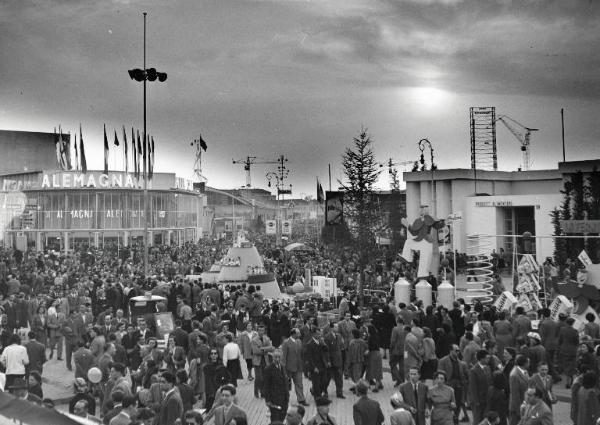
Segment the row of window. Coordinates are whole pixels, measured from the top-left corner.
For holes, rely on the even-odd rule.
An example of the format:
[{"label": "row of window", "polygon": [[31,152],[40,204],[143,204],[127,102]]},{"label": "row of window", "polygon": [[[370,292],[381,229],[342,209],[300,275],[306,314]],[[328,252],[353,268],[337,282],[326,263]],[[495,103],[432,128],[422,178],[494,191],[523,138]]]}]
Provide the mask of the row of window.
[{"label": "row of window", "polygon": [[[21,192],[21,199],[8,198],[10,194],[0,194],[0,226],[4,229],[73,229],[128,229],[144,227],[144,196],[138,191],[113,191],[109,192],[83,191],[62,191],[32,192]],[[149,228],[199,227],[199,213],[201,209],[201,200],[198,196],[165,192],[152,192],[148,193]]]}]

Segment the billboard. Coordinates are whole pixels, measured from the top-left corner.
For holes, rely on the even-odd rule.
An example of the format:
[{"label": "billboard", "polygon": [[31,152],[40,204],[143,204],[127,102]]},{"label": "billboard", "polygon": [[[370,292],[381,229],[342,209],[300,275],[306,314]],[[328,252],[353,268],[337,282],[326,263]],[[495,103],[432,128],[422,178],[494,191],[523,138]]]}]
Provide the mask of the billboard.
[{"label": "billboard", "polygon": [[285,235],[291,235],[292,233],[292,221],[290,220],[283,220],[282,223],[282,234]]},{"label": "billboard", "polygon": [[277,232],[276,221],[274,220],[266,220],[266,234],[276,234]]},{"label": "billboard", "polygon": [[325,225],[336,225],[343,224],[343,192],[326,191],[326,212],[325,210],[326,218]]}]

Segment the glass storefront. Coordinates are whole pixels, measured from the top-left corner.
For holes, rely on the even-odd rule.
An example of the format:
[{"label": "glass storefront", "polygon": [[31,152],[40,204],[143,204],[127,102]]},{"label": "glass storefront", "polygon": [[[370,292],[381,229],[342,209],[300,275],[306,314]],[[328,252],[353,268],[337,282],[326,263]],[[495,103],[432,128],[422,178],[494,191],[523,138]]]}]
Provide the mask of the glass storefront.
[{"label": "glass storefront", "polygon": [[[26,232],[29,242],[41,239],[42,245],[56,249],[64,249],[64,231],[69,233],[69,249],[88,246],[124,245],[124,239],[129,238],[126,243],[134,243],[142,239],[144,224],[144,196],[141,190],[122,189],[104,190],[74,189],[64,190],[28,190],[17,192],[0,192],[0,225],[4,233]],[[152,232],[151,240],[155,243],[177,243],[194,240],[196,236],[196,229],[202,227],[202,198],[197,194],[178,191],[165,191],[153,190],[148,192],[148,227]]]}]

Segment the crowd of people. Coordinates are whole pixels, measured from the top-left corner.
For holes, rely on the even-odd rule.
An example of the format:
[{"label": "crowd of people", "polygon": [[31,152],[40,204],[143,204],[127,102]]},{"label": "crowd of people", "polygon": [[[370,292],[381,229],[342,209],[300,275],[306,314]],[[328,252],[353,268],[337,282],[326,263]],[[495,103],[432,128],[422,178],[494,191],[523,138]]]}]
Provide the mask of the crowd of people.
[{"label": "crowd of people", "polygon": [[[73,373],[75,394],[69,404],[70,413],[107,424],[175,424],[198,425],[214,418],[215,425],[247,424],[247,413],[236,402],[236,391],[241,379],[252,383],[254,396],[269,408],[271,424],[336,424],[327,407],[350,392],[360,397],[353,407],[354,424],[453,425],[459,422],[489,425],[552,425],[552,409],[557,400],[552,387],[562,380],[572,392],[571,416],[575,425],[594,425],[600,414],[598,384],[598,353],[593,344],[600,338],[600,328],[591,314],[581,336],[568,316],[553,321],[547,308],[539,312],[539,325],[520,308],[510,315],[486,305],[458,300],[452,308],[425,306],[418,300],[409,305],[395,305],[391,296],[372,297],[368,306],[361,306],[355,293],[342,296],[336,317],[325,315],[311,302],[301,307],[292,300],[265,300],[258,287],[244,284],[222,286],[184,277],[199,274],[224,255],[227,247],[211,241],[177,247],[161,246],[150,249],[150,278],[144,279],[138,251],[102,251],[90,249],[73,253],[0,251],[0,365],[0,389],[40,404],[53,405],[43,394],[41,382],[45,362],[55,356]],[[320,254],[277,262],[277,255],[269,255],[264,266],[272,271],[311,268],[315,274],[338,275],[347,288],[359,276],[351,254],[347,259]],[[174,328],[164,344],[154,323],[145,317],[129,317],[129,299],[149,292],[164,296],[158,311],[174,313]],[[394,412],[386,418],[379,404],[367,395],[383,390],[384,363],[389,366],[392,382],[390,402]],[[380,261],[369,267],[373,276],[386,276],[393,280],[402,271],[402,263]],[[316,404],[317,416],[304,418],[308,403]],[[305,388],[305,376],[311,385]]]}]

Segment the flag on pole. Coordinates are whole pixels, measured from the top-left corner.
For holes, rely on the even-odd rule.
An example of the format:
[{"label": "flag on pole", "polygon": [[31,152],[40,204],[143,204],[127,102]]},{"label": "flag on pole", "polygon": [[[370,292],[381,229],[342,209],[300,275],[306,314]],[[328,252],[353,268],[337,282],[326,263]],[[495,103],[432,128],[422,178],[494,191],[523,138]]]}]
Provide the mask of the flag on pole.
[{"label": "flag on pole", "polygon": [[207,144],[206,143],[200,134],[200,145],[202,149],[206,152],[207,148]]},{"label": "flag on pole", "polygon": [[131,144],[132,144],[133,170],[134,175],[137,179],[137,155],[136,142],[135,135],[133,127],[132,128],[132,140]]},{"label": "flag on pole", "polygon": [[324,202],[324,194],[322,186],[317,176],[317,202],[320,203],[320,204]]},{"label": "flag on pole", "polygon": [[147,175],[147,136],[148,135],[144,134],[143,149],[143,175],[145,179]]},{"label": "flag on pole", "polygon": [[87,165],[84,148],[84,143],[82,135],[81,124],[80,125],[80,149],[81,165],[81,169],[83,173],[87,173]]},{"label": "flag on pole", "polygon": [[116,130],[114,130],[114,146],[118,146],[117,147],[120,145],[117,135]]},{"label": "flag on pole", "polygon": [[126,132],[124,125],[123,126],[123,140],[124,146],[125,166],[125,172],[128,173],[128,145],[127,141]]},{"label": "flag on pole", "polygon": [[150,179],[152,179],[154,171],[154,158],[155,160],[154,152],[155,146],[153,137],[151,137],[151,142],[149,145],[149,175]]},{"label": "flag on pole", "polygon": [[108,165],[109,149],[109,145],[106,132],[106,127],[104,123],[104,174],[108,174]]},{"label": "flag on pole", "polygon": [[74,142],[75,160],[75,169],[78,170],[79,170],[79,160],[77,142],[77,136],[75,133],[74,138]]},{"label": "flag on pole", "polygon": [[61,170],[68,170],[67,156],[65,150],[65,144],[63,138],[61,126],[59,124],[59,139],[58,144],[59,142],[60,158],[60,164]]},{"label": "flag on pole", "polygon": [[141,162],[142,148],[139,131],[137,131],[137,178],[139,179],[140,176],[142,171],[141,168],[142,163]]},{"label": "flag on pole", "polygon": [[73,169],[72,162],[71,154],[70,133],[68,133],[68,137],[67,139],[63,141],[64,145],[64,151],[66,159],[66,169],[69,170]]}]

